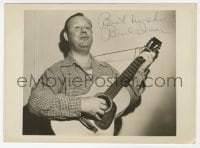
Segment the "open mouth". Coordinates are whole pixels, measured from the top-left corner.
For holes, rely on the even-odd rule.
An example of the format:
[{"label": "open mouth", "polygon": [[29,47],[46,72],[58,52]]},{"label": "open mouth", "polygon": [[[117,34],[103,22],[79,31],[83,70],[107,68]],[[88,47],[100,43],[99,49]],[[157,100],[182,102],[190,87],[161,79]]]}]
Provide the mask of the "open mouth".
[{"label": "open mouth", "polygon": [[90,38],[87,36],[83,36],[79,38],[82,40],[88,40]]}]

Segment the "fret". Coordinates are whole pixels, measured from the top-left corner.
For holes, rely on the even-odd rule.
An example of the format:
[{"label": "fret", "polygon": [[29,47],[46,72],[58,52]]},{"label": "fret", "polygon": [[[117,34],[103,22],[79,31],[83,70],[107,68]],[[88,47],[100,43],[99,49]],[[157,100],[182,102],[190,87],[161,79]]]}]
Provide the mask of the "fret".
[{"label": "fret", "polygon": [[103,93],[111,99],[113,99],[118,93],[121,89],[123,87],[127,87],[130,82],[133,78],[135,74],[139,68],[145,61],[142,57],[137,57],[124,71],[112,84],[112,85]]}]

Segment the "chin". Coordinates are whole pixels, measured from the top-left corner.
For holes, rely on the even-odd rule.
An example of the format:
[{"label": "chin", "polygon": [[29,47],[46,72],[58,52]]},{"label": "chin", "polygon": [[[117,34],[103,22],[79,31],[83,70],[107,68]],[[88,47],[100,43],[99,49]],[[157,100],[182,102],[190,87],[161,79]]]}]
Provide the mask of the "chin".
[{"label": "chin", "polygon": [[90,47],[86,46],[81,46],[79,50],[80,52],[84,54],[88,54],[90,50]]},{"label": "chin", "polygon": [[91,44],[82,44],[81,46],[80,44],[80,48],[81,48],[85,50],[90,50]]}]

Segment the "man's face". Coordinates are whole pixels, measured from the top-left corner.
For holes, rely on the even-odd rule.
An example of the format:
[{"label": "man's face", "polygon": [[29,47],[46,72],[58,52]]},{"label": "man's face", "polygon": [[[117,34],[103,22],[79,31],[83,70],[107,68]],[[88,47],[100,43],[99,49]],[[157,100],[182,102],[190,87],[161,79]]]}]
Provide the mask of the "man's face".
[{"label": "man's face", "polygon": [[67,35],[69,43],[71,50],[73,50],[77,52],[85,54],[89,53],[89,51],[91,47],[93,41],[92,30],[92,26],[89,20],[83,16],[76,16],[69,21],[67,27],[68,25],[68,31]]}]

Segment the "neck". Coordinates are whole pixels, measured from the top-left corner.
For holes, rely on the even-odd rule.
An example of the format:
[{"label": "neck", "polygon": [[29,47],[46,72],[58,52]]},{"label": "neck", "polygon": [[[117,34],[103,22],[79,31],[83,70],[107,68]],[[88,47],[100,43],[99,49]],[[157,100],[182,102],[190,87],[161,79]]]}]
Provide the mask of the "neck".
[{"label": "neck", "polygon": [[90,60],[90,54],[89,53],[85,54],[81,54],[74,51],[70,51],[71,54],[76,61],[81,67],[86,68],[91,66],[90,62],[91,58]]}]

